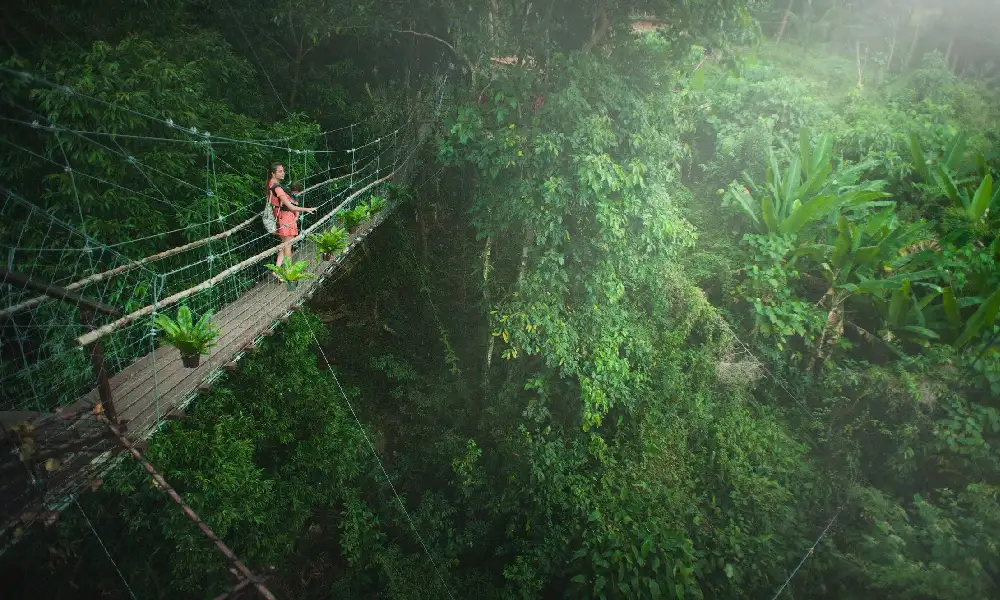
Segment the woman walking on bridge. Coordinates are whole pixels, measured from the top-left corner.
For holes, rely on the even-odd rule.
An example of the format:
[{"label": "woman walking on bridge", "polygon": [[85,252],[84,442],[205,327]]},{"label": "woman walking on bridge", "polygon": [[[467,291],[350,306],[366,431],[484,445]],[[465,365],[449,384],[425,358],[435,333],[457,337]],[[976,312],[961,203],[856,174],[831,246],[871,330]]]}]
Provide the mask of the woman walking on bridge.
[{"label": "woman walking on bridge", "polygon": [[[280,163],[273,163],[270,168],[267,186],[269,198],[277,223],[277,229],[275,233],[282,242],[286,242],[299,235],[297,223],[298,214],[303,212],[312,213],[316,208],[305,208],[297,206],[294,200],[280,184],[285,175],[285,166]],[[285,257],[290,263],[292,260],[292,253],[291,244],[279,248],[276,259],[276,266],[280,267]]]}]

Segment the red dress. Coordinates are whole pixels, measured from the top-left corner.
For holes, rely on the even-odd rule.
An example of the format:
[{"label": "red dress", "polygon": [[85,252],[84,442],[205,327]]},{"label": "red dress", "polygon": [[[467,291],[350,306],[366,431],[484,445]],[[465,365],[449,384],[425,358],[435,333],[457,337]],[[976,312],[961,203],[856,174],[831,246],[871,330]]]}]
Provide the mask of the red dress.
[{"label": "red dress", "polygon": [[290,204],[295,205],[294,201],[283,189],[278,183],[272,180],[269,184],[270,194],[270,200],[278,226],[275,235],[282,237],[293,237],[298,235],[297,217],[297,213],[286,209],[281,206],[282,200],[287,200]]}]

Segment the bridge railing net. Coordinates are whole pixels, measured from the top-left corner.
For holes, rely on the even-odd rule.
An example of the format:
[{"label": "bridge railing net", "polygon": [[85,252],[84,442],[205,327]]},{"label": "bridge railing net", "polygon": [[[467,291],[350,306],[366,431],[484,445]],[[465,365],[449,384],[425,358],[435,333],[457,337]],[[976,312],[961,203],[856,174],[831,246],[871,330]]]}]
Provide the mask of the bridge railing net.
[{"label": "bridge railing net", "polygon": [[[136,311],[151,309],[98,336],[107,374],[111,379],[132,367],[122,387],[136,386],[138,361],[145,361],[144,384],[155,398],[136,409],[114,393],[117,414],[129,413],[129,434],[141,437],[162,423],[170,407],[157,399],[188,374],[161,370],[163,352],[178,352],[166,346],[153,322],[158,313],[175,317],[180,304],[190,307],[196,318],[211,310],[218,314],[271,274],[264,265],[275,262],[277,238],[263,229],[265,166],[277,161],[286,165],[286,183],[297,182],[310,189],[299,202],[318,211],[301,216],[298,229],[321,232],[334,225],[333,210],[348,210],[376,195],[387,196],[384,179],[410,165],[420,142],[418,116],[395,120],[395,130],[373,118],[365,127],[350,126],[334,136],[308,128],[286,138],[256,139],[208,135],[163,119],[129,110],[16,72],[13,83],[0,81],[0,104],[6,105],[0,120],[0,164],[7,174],[0,188],[0,241],[6,270],[33,282],[72,292],[74,300],[55,300],[9,278],[0,289],[0,493],[0,552],[17,537],[11,531],[67,504],[78,491],[106,473],[114,443],[97,419],[77,419],[99,400],[89,345],[80,339]],[[296,243],[296,257],[315,263],[318,258],[310,241]],[[221,352],[203,360],[202,377],[229,360]],[[164,300],[208,281],[213,283],[171,304]],[[0,80],[12,72],[0,67]],[[123,113],[130,118],[108,124]]]},{"label": "bridge railing net", "polygon": [[[301,203],[319,210],[300,219],[300,231],[326,215],[349,194],[390,172],[397,154],[398,130],[342,151],[290,148],[267,141],[204,137],[149,116],[140,135],[127,131],[84,131],[61,124],[38,108],[26,108],[18,95],[1,97],[13,108],[2,121],[5,144],[15,150],[3,162],[20,162],[11,185],[2,189],[0,241],[6,249],[5,268],[40,283],[71,289],[75,294],[127,314],[206,281],[275,246],[279,239],[263,230],[259,216],[264,206],[264,167],[272,161],[285,163],[291,181],[316,188],[301,196]],[[0,411],[47,411],[70,405],[96,386],[88,353],[75,342],[92,327],[114,318],[100,313],[93,315],[75,303],[47,299],[36,290],[7,282],[0,300],[0,325],[3,339],[0,354]],[[157,333],[152,321],[159,311],[175,316],[177,306],[168,306],[101,337],[107,374],[114,376],[157,347]],[[182,300],[197,316],[226,307],[266,276],[269,257],[250,264]],[[132,267],[135,262],[184,245],[192,247]],[[347,208],[370,198],[370,194],[353,197]],[[40,83],[32,92],[52,92]],[[122,166],[109,169],[106,161],[116,161]],[[242,165],[254,164],[250,174]]]}]

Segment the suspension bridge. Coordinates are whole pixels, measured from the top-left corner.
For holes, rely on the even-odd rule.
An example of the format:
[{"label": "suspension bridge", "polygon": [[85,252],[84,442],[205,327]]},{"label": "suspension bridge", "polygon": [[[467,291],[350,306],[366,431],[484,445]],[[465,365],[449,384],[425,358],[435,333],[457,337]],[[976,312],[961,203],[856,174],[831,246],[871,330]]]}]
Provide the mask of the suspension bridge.
[{"label": "suspension bridge", "polygon": [[[0,117],[1,141],[31,165],[0,188],[5,262],[0,268],[4,292],[0,302],[0,533],[0,552],[16,543],[28,526],[39,520],[50,523],[85,490],[95,487],[119,459],[132,455],[229,559],[237,576],[236,591],[254,586],[266,598],[270,593],[140,454],[145,445],[167,420],[182,418],[184,409],[265,337],[307,301],[343,265],[349,254],[399,206],[393,190],[406,179],[411,159],[429,131],[413,113],[404,125],[379,133],[361,123],[330,132],[310,132],[282,138],[262,139],[210,134],[163,117],[138,112],[24,73],[1,69],[35,94],[53,93],[91,106],[102,115],[113,109],[143,124],[142,131],[109,131],[97,122],[91,128],[57,122],[52,110],[44,114],[17,101],[30,94],[14,94],[3,99],[12,109]],[[262,227],[264,167],[275,159],[281,162],[306,189],[300,200],[317,211],[301,215],[299,236],[284,244]],[[154,322],[157,315],[173,316],[182,304],[198,315],[211,311],[219,332],[215,344],[194,369],[183,365],[179,350],[164,342]],[[351,231],[343,252],[321,257],[313,238],[374,197],[388,201]],[[293,245],[293,262],[305,261],[307,277],[293,291],[264,267],[287,245]],[[330,137],[349,143],[347,148],[329,149]],[[175,162],[161,160],[167,151],[176,154]],[[94,168],[113,160],[116,168]]]}]

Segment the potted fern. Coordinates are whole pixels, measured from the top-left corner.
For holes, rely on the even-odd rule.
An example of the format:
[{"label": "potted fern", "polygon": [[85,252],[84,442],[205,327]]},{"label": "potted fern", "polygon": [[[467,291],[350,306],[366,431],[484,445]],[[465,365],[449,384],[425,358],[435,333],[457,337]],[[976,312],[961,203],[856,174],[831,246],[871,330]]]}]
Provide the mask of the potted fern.
[{"label": "potted fern", "polygon": [[343,252],[347,245],[348,239],[348,233],[343,228],[335,227],[330,230],[319,234],[311,234],[308,239],[314,243],[323,261],[330,261],[334,255]]},{"label": "potted fern", "polygon": [[168,342],[179,350],[184,368],[195,368],[199,366],[200,354],[208,354],[208,350],[215,345],[217,337],[219,333],[217,325],[211,321],[213,311],[207,311],[195,324],[188,306],[182,306],[178,309],[176,321],[163,314],[157,315],[154,321],[156,325],[165,335]]},{"label": "potted fern", "polygon": [[297,287],[300,280],[316,277],[313,273],[306,271],[309,265],[308,261],[298,261],[293,264],[290,259],[286,258],[280,267],[272,264],[265,265],[266,267],[276,273],[286,284],[287,291],[294,291]]},{"label": "potted fern", "polygon": [[345,228],[352,234],[356,234],[362,225],[369,217],[369,204],[359,204],[352,209],[343,211],[338,214],[338,218]]}]

